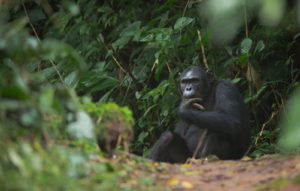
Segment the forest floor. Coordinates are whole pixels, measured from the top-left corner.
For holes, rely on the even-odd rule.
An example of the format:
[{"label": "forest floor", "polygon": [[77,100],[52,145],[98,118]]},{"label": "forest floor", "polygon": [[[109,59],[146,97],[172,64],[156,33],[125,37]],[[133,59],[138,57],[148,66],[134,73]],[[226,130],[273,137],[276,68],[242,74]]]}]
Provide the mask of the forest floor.
[{"label": "forest floor", "polygon": [[193,160],[188,164],[151,163],[154,167],[155,179],[155,184],[164,186],[166,190],[189,190],[218,191],[226,190],[231,191],[266,190],[277,190],[300,191],[300,156],[287,156],[269,155],[256,159],[246,159],[233,161],[233,160],[222,161],[220,160]]}]

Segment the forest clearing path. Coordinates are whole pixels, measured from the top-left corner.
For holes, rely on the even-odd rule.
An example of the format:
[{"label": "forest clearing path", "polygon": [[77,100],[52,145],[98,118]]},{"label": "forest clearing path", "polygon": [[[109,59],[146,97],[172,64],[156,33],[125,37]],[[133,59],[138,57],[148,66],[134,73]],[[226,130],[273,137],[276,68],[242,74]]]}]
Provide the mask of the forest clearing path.
[{"label": "forest clearing path", "polygon": [[173,190],[192,190],[215,191],[219,191],[223,190],[227,191],[244,191],[261,189],[264,190],[277,190],[300,191],[300,156],[286,156],[268,155],[258,159],[250,160],[235,160],[237,161],[229,160],[225,161],[217,160],[213,161],[203,160],[194,160],[189,164],[152,163],[156,169],[156,183],[159,184],[166,185]]}]

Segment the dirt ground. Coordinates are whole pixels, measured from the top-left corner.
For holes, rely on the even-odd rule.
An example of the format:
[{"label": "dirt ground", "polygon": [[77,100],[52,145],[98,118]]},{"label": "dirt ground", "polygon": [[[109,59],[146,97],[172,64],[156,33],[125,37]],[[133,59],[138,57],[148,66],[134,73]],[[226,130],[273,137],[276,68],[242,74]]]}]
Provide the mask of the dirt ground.
[{"label": "dirt ground", "polygon": [[156,169],[156,183],[164,185],[172,190],[188,190],[219,191],[228,190],[232,191],[273,190],[277,190],[300,191],[300,156],[267,156],[253,160],[246,159],[246,160],[229,161],[211,160],[194,160],[189,164],[152,163]]}]

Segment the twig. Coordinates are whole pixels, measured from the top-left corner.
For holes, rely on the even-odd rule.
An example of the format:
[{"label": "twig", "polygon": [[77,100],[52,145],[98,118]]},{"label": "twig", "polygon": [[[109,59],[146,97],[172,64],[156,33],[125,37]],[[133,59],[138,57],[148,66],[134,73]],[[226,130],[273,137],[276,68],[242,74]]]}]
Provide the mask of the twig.
[{"label": "twig", "polygon": [[271,122],[271,121],[274,117],[275,116],[275,112],[272,112],[272,114],[268,121],[267,120],[264,124],[263,122],[262,128],[260,132],[258,137],[256,138],[255,142],[255,146],[256,146],[259,139],[262,135],[264,129],[267,124]]},{"label": "twig", "polygon": [[[126,70],[113,54],[115,52],[112,48],[113,52],[111,55],[111,56],[120,69],[131,78],[132,81],[137,85],[138,85],[138,82],[130,71],[131,70]],[[109,50],[109,49],[106,45],[103,39],[102,41],[100,38],[100,41],[108,52]],[[99,39],[98,40],[99,42]]]},{"label": "twig", "polygon": [[[116,63],[118,66],[125,73],[127,73],[126,70],[122,66],[113,54],[111,55],[113,59]],[[107,48],[107,47],[106,47]],[[108,49],[107,50],[108,50]]]},{"label": "twig", "polygon": [[[253,89],[251,85],[253,85],[250,83],[255,81],[253,79],[252,66],[249,60],[249,59],[248,55],[246,59],[247,60],[249,72],[250,74],[249,90],[249,96],[252,96],[253,94]],[[247,12],[246,1],[244,0],[244,14],[245,30],[245,37],[248,38],[248,27]]]},{"label": "twig", "polygon": [[[29,16],[27,12],[27,10],[24,3],[24,0],[22,0],[22,5],[27,19],[35,35],[35,36],[40,43],[41,41],[33,25],[30,20]],[[67,88],[68,88],[67,84],[64,81],[61,74],[60,73],[55,64],[51,59],[48,59],[52,65],[59,77],[63,85]]]},{"label": "twig", "polygon": [[[131,79],[130,81],[126,91],[125,96],[124,96],[122,101],[122,105],[124,105],[125,99],[127,98],[128,94],[132,81]],[[123,81],[124,83],[124,80]]]},{"label": "twig", "polygon": [[49,17],[51,17],[52,16],[54,12],[51,6],[47,0],[40,0],[41,5],[48,16]]},{"label": "twig", "polygon": [[199,41],[200,41],[201,49],[203,57],[203,62],[207,70],[208,69],[209,69],[205,53],[205,49],[203,44],[201,35],[200,30],[197,30]]},{"label": "twig", "polygon": [[247,18],[247,14],[246,1],[244,0],[244,16],[245,24],[246,38],[248,38],[248,31]]},{"label": "twig", "polygon": [[200,138],[196,148],[193,154],[192,159],[196,159],[195,158],[200,148],[204,141],[204,139],[207,133],[207,129],[204,129],[204,130]]},{"label": "twig", "polygon": [[[209,69],[206,57],[204,45],[202,40],[202,36],[201,35],[200,30],[197,30],[199,42],[200,42],[202,54],[203,62],[207,70],[208,69]],[[204,139],[206,136],[207,132],[207,128],[205,128],[200,138],[196,148],[193,154],[193,157],[192,157],[194,160],[200,148],[203,143]]]},{"label": "twig", "polygon": [[[186,4],[183,12],[182,17],[183,18],[186,12],[188,4],[189,4],[189,0],[188,0]],[[181,37],[182,27],[182,22],[184,21],[181,20],[180,34],[180,38]]]}]

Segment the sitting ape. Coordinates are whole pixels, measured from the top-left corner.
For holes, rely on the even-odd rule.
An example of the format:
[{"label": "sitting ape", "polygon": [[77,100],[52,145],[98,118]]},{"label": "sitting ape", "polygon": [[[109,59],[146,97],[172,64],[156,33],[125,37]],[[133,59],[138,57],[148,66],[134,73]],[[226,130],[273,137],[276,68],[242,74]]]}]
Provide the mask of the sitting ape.
[{"label": "sitting ape", "polygon": [[182,93],[182,101],[179,107],[179,122],[176,127],[174,132],[167,131],[162,134],[159,139],[154,145],[150,153],[149,158],[155,161],[159,161],[177,163],[175,162],[183,163],[197,151],[196,158],[200,158],[212,154],[216,155],[221,159],[239,159],[245,154],[250,144],[250,132],[248,114],[243,99],[236,86],[230,80],[217,80],[211,72],[205,70],[198,66],[192,66],[183,71],[180,80],[180,86]]}]

